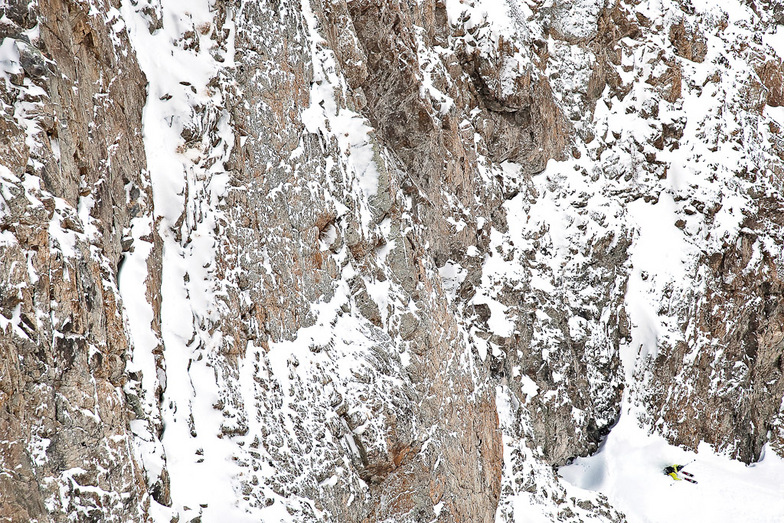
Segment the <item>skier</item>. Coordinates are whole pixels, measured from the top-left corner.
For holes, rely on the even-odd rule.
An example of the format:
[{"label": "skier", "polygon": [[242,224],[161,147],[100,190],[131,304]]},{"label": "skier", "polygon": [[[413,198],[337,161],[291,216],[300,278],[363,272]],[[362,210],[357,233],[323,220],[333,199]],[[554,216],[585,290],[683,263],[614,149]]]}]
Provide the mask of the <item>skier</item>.
[{"label": "skier", "polygon": [[[698,483],[693,479],[693,475],[683,470],[686,465],[679,465],[675,464],[675,465],[664,467],[664,473],[672,478],[677,481],[685,480],[692,483]],[[679,473],[685,476],[680,478]]]}]

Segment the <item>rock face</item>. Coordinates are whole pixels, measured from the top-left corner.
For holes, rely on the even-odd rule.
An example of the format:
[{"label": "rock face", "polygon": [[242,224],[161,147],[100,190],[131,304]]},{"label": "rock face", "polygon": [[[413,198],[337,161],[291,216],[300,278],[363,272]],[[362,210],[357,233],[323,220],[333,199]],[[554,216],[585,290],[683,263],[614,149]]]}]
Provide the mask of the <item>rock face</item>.
[{"label": "rock face", "polygon": [[[719,448],[727,449],[738,459],[749,462],[759,459],[763,447],[772,435],[773,448],[780,448],[781,442],[779,409],[768,398],[782,398],[784,383],[781,378],[784,343],[784,313],[781,300],[782,284],[773,253],[758,244],[761,231],[780,228],[781,224],[759,223],[773,218],[781,222],[781,209],[772,211],[762,203],[747,227],[733,245],[729,245],[706,261],[706,290],[697,303],[690,321],[695,337],[712,348],[699,351],[692,362],[688,353],[696,348],[680,342],[658,358],[654,365],[654,379],[660,388],[652,395],[654,404],[660,409],[662,420],[671,429],[667,432],[676,442],[695,447],[703,440]],[[663,388],[673,388],[678,380],[687,381],[695,386],[691,392],[680,391],[665,399],[660,392]],[[725,322],[728,317],[734,318],[731,323]],[[742,387],[743,393],[733,392]],[[675,366],[672,361],[684,363]]]},{"label": "rock face", "polygon": [[784,312],[781,277],[783,125],[766,109],[781,106],[781,60],[761,36],[781,22],[772,6],[731,19],[718,7],[702,13],[681,2],[644,3],[589,0],[538,2],[313,0],[271,2],[124,0],[10,2],[0,23],[3,104],[0,154],[0,386],[0,517],[13,521],[512,521],[529,516],[561,521],[624,521],[602,494],[569,491],[554,469],[595,451],[622,414],[687,449],[705,442],[747,463],[758,460],[765,445],[784,456]]},{"label": "rock face", "polygon": [[4,79],[0,84],[3,102],[2,210],[0,259],[1,331],[0,430],[3,434],[0,455],[2,464],[0,518],[11,521],[59,521],[74,518],[83,521],[124,521],[143,517],[148,498],[130,448],[127,406],[122,388],[127,379],[125,364],[129,347],[115,275],[122,258],[124,229],[133,216],[152,211],[140,128],[146,81],[135,61],[124,32],[112,29],[102,13],[110,12],[109,2],[86,3],[53,1],[19,2],[4,6],[3,27]]}]

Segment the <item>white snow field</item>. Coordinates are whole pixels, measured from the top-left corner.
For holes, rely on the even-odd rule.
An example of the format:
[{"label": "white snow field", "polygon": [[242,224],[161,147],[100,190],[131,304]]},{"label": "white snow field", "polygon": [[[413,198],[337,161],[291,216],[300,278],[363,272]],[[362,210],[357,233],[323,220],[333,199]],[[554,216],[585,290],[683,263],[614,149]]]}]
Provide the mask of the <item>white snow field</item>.
[{"label": "white snow field", "polygon": [[[614,506],[625,513],[630,523],[652,523],[678,521],[719,523],[728,522],[778,523],[784,521],[784,460],[772,452],[765,452],[763,460],[749,466],[713,452],[708,444],[702,444],[696,453],[670,445],[660,436],[650,435],[638,425],[633,415],[627,412],[611,432],[598,453],[588,458],[579,458],[571,465],[560,469],[560,475],[574,487],[603,492]],[[691,472],[698,484],[674,480],[662,473],[666,465],[690,463],[685,470]]]}]

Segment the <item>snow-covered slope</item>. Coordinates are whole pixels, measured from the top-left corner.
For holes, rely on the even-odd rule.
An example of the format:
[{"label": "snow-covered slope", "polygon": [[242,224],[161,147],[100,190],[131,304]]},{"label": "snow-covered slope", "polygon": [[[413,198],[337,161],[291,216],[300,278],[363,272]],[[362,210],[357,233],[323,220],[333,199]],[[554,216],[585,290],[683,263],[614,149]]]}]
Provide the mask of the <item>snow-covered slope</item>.
[{"label": "snow-covered slope", "polygon": [[[364,0],[126,0],[110,3],[73,1],[3,4],[1,60],[9,146],[0,147],[2,286],[0,423],[17,442],[0,444],[3,469],[21,472],[0,476],[0,516],[11,520],[308,521],[667,521],[680,516],[695,521],[776,521],[784,512],[784,310],[780,269],[784,260],[784,67],[784,9],[768,1],[430,0],[391,2]],[[661,472],[666,464],[687,462],[700,483],[675,482]],[[41,496],[25,497],[28,485],[38,486]]]},{"label": "snow-covered slope", "polygon": [[[661,522],[679,519],[694,521],[753,521],[773,523],[779,521],[784,513],[784,487],[781,482],[784,460],[768,448],[760,461],[749,466],[731,459],[725,454],[718,454],[708,445],[703,443],[694,452],[670,445],[661,436],[649,434],[632,416],[624,415],[596,455],[586,458],[578,458],[572,465],[559,469],[561,476],[572,485],[605,494],[613,506],[624,513],[629,522]],[[665,467],[673,464],[688,464],[685,470],[691,473],[697,484],[673,480],[661,472]]]}]

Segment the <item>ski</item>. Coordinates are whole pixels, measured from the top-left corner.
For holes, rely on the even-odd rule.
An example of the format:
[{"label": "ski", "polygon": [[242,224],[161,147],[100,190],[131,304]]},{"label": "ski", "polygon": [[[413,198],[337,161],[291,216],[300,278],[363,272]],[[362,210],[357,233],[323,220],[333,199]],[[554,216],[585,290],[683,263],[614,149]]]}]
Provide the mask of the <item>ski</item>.
[{"label": "ski", "polygon": [[678,471],[678,474],[682,475],[684,480],[692,483],[697,484],[698,482],[694,479],[694,475],[681,469],[681,470]]}]

